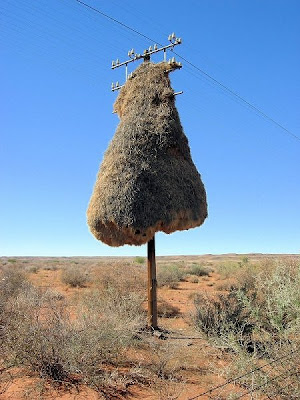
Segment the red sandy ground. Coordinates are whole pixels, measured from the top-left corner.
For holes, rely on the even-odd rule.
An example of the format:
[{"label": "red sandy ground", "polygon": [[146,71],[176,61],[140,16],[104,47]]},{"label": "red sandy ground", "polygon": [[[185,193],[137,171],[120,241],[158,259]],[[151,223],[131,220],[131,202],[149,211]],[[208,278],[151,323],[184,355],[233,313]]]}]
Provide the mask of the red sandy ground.
[{"label": "red sandy ground", "polygon": [[[227,362],[219,351],[211,347],[206,340],[199,338],[199,334],[194,328],[191,321],[191,313],[193,309],[193,295],[199,292],[215,292],[217,287],[221,282],[218,274],[214,272],[208,277],[200,277],[198,283],[186,282],[180,282],[177,289],[159,288],[158,297],[179,308],[180,314],[175,318],[160,318],[159,325],[171,332],[168,341],[181,347],[181,355],[177,361],[182,364],[184,383],[172,384],[169,389],[165,387],[152,389],[147,387],[132,386],[126,398],[130,400],[151,400],[168,399],[189,400],[212,387],[222,383],[226,380],[216,374],[216,366],[224,366]],[[13,377],[7,385],[0,385],[0,400],[43,399],[48,400],[52,399],[63,400],[81,400],[85,399],[92,400],[102,398],[98,393],[85,386],[80,386],[79,390],[56,390],[50,383],[46,384],[47,392],[41,392],[41,380],[33,374],[21,369],[11,371]],[[89,289],[69,288],[62,284],[60,278],[61,270],[48,270],[40,269],[37,274],[31,274],[30,279],[34,285],[39,286],[50,287],[57,290],[68,297],[78,292]],[[239,260],[245,255],[231,255],[211,256],[213,255],[184,257],[158,257],[158,263],[163,264],[181,261],[188,262],[203,262],[209,265],[226,260],[234,261]],[[222,397],[214,397],[213,394],[199,397],[200,400],[213,399],[226,399],[226,392],[222,392]],[[279,257],[275,255],[254,255],[246,255],[253,261],[268,257]],[[45,259],[22,258],[30,263],[34,259],[34,265],[45,265]],[[226,390],[242,393],[239,389],[229,384]],[[58,269],[65,259],[56,258]],[[120,258],[106,258],[110,263],[116,260],[120,262]],[[214,365],[214,372],[209,372],[212,361]],[[245,400],[250,399],[250,396],[244,396]],[[259,400],[263,397],[254,397]],[[128,262],[129,258],[124,260]]]}]

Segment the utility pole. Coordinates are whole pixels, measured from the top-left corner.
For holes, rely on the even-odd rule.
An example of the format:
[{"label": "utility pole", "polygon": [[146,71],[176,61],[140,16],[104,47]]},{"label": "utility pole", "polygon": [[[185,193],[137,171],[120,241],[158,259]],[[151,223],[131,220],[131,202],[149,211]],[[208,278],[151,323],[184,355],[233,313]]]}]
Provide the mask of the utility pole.
[{"label": "utility pole", "polygon": [[[151,46],[143,51],[143,54],[135,53],[134,49],[128,50],[128,57],[130,58],[122,62],[118,59],[112,62],[111,69],[115,69],[120,67],[125,66],[125,81],[132,78],[132,73],[128,75],[128,64],[129,64],[138,60],[149,61],[152,55],[157,53],[163,51],[164,54],[163,59],[164,62],[167,62],[166,53],[168,49],[172,51],[176,45],[182,44],[182,39],[176,37],[175,33],[173,33],[168,36],[168,40],[170,44],[160,47],[159,47],[155,43],[153,47]],[[171,65],[175,68],[179,69],[183,66],[181,63],[176,61],[174,56],[167,61]],[[111,84],[111,90],[114,91],[121,89],[123,85],[118,82]],[[180,94],[184,93],[181,91],[179,92],[175,92],[174,95]]]},{"label": "utility pole", "polygon": [[[148,280],[148,326],[153,330],[158,330],[157,302],[157,289],[156,268],[155,245],[155,236],[147,243],[147,258]],[[182,42],[181,38],[176,37],[174,32],[167,37],[170,44],[159,48],[156,44],[144,50],[143,54],[135,53],[134,48],[127,52],[129,59],[123,62],[117,60],[112,62],[111,68],[114,69],[125,65],[125,82],[132,77],[132,73],[128,75],[128,64],[141,59],[145,62],[149,62],[152,55],[157,53],[163,51],[164,55],[163,61],[167,63],[166,56],[166,50],[173,50],[174,46],[181,44]],[[181,63],[176,61],[173,56],[168,62],[175,69],[179,69],[183,66]],[[116,83],[112,83],[111,88],[112,92],[119,90],[124,86],[117,81]],[[173,94],[178,95],[184,92],[180,91]]]},{"label": "utility pole", "polygon": [[157,302],[157,287],[156,270],[155,247],[155,235],[147,244],[147,258],[148,280],[148,326],[152,328],[153,330],[158,329]]}]

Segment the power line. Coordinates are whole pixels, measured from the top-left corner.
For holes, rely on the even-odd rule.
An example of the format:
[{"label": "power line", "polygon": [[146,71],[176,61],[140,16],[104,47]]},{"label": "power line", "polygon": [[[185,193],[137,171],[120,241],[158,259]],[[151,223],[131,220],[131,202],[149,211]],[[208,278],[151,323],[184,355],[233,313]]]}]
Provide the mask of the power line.
[{"label": "power line", "polygon": [[[114,18],[91,6],[87,4],[80,0],[76,0],[77,2],[94,11],[118,24],[135,33],[143,37],[152,42],[155,42],[153,39],[145,35],[131,27]],[[156,42],[158,44],[162,46],[163,45],[158,42]]]},{"label": "power line", "polygon": [[[19,14],[15,15],[1,4],[0,8],[2,15],[4,18],[4,28],[1,38],[4,38],[6,43],[12,42],[14,49],[16,45],[17,52],[30,58],[35,53],[42,56],[55,54],[57,44],[63,45],[65,50],[59,57],[55,57],[55,62],[56,66],[59,70],[63,70],[62,60],[67,63],[68,67],[78,72],[78,71],[95,80],[96,74],[90,71],[87,74],[86,67],[84,71],[82,61],[83,57],[77,57],[75,64],[75,59],[68,50],[72,47],[73,40],[65,40],[64,35],[58,37],[53,29],[49,29],[48,23],[41,24],[38,22],[33,22],[34,11],[41,11],[35,8],[21,8],[19,3],[16,10],[24,12],[30,18],[22,18]],[[34,34],[34,38],[40,40],[39,44],[36,40],[29,53],[24,47],[24,35],[31,35]],[[84,49],[84,53],[88,52],[92,56],[96,57],[85,45]],[[47,48],[42,44],[47,39]],[[77,46],[79,51],[83,51],[83,47]]]},{"label": "power line", "polygon": [[177,55],[177,56],[196,69],[206,76],[214,82],[221,86],[224,89],[236,97],[254,110],[258,112],[259,114],[273,123],[290,135],[300,141],[300,137],[294,134],[272,118],[270,117],[258,108],[246,100],[238,94],[229,88],[198,67],[194,64],[189,61],[185,58],[174,51],[172,52]]},{"label": "power line", "polygon": [[[258,115],[266,119],[288,134],[295,139],[300,141],[300,137],[293,133],[257,107],[252,104],[245,99],[237,93],[219,81],[196,65],[188,60],[184,57],[174,51],[172,52],[188,64],[214,83],[249,107],[254,111],[258,112]],[[162,46],[162,44],[137,30],[114,18],[105,13],[98,9],[91,6],[80,0],[75,0],[79,3],[95,12],[129,30],[142,37],[152,42],[156,42],[158,44]]]}]

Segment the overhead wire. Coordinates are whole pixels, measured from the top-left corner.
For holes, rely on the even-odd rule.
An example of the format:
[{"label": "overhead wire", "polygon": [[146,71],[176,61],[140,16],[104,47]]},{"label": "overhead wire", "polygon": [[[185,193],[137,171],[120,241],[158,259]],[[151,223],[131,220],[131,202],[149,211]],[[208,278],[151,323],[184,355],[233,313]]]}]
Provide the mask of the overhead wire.
[{"label": "overhead wire", "polygon": [[[76,49],[83,50],[96,60],[102,55],[95,55],[95,50],[88,47],[88,43],[78,43],[78,37],[75,41],[72,35],[61,35],[61,30],[67,33],[72,33],[76,27],[73,23],[71,26],[59,20],[52,15],[41,8],[30,6],[26,2],[24,3],[19,0],[15,5],[14,3],[15,8],[8,9],[3,7],[3,3],[0,7],[4,16],[19,23],[20,24],[20,28],[31,29],[31,33],[39,32],[43,34],[39,37],[48,37],[52,40],[54,39],[55,44],[60,43],[66,44],[68,48],[73,49],[76,43]],[[26,13],[26,20],[22,14],[18,15],[12,14],[13,11],[21,11],[21,13]],[[43,19],[44,23],[42,24],[38,21],[42,18],[38,18],[42,15],[46,18]],[[60,31],[58,35],[56,31],[57,26],[55,23],[58,23]],[[51,23],[51,30],[49,29],[49,20]]]},{"label": "overhead wire", "polygon": [[[2,30],[0,37],[5,37],[5,43],[8,44],[10,40],[14,45],[10,47],[22,54],[32,57],[32,51],[36,52],[40,55],[49,55],[53,51],[55,56],[55,51],[57,44],[61,45],[62,43],[68,48],[72,47],[69,42],[64,40],[64,38],[56,36],[54,31],[49,31],[46,26],[43,26],[38,23],[34,23],[28,18],[25,20],[15,15],[11,15],[5,7],[0,7],[2,14],[2,25],[6,28]],[[77,57],[75,62],[75,57],[70,57],[69,53],[65,51],[57,57],[53,57],[56,65],[59,69],[64,70],[60,62],[63,60],[68,63],[68,67],[77,71],[83,72],[83,63],[78,62],[78,58],[84,59],[84,57]],[[38,39],[31,48],[30,52],[24,48],[24,38],[27,34],[33,36]],[[89,71],[89,73],[85,70],[85,74],[95,80],[96,75]],[[44,47],[41,41],[41,40],[47,40],[48,47]],[[18,7],[19,10],[26,11],[29,15],[33,15],[31,12]],[[10,32],[16,33],[12,36]],[[79,46],[79,52],[82,50]]]},{"label": "overhead wire", "polygon": [[[91,6],[87,5],[93,11],[97,10],[96,11],[107,18],[109,20],[115,22],[121,23],[120,28],[126,28],[126,30],[130,30],[133,34],[141,36],[141,37],[153,42],[154,40],[146,35],[142,34],[138,31],[125,24],[122,23],[114,18],[113,18],[99,10],[95,9]],[[187,64],[182,72],[187,73],[199,79],[199,78],[204,79],[204,83],[209,85],[213,88],[218,88],[215,83],[206,76],[198,73],[196,69],[192,67],[187,63]],[[252,110],[256,115],[261,116],[258,111],[253,108],[254,106],[248,105],[244,103],[236,97],[235,97],[229,92],[219,87],[222,91],[222,94],[231,99],[238,102],[238,104],[241,104]],[[84,51],[82,46],[81,50],[85,53],[88,49],[87,42],[88,44],[89,40],[85,40],[84,45]],[[76,61],[76,69],[82,70],[83,67],[80,68],[80,56]],[[199,111],[199,105],[198,103],[197,108],[193,102],[189,102],[190,106],[195,110]],[[119,49],[123,48],[122,47],[122,42],[116,43],[115,40],[112,44],[116,45],[115,47]],[[101,49],[106,45],[107,49],[111,48],[112,46],[105,43],[105,41],[101,41]],[[46,15],[50,15],[51,19],[54,21],[53,15],[49,14],[49,8],[47,8],[47,11],[42,10],[38,10],[39,12],[42,11],[46,13]],[[95,41],[99,40],[98,37],[98,31],[96,36],[88,35]],[[90,25],[87,33],[86,28],[83,32],[84,37],[88,33],[90,33]],[[60,28],[62,24],[65,25],[65,23],[56,19],[56,23],[58,21]],[[83,1],[78,0],[76,1],[80,4],[86,5]],[[91,50],[89,52],[90,56],[93,56],[94,60],[95,56]],[[68,26],[69,29],[73,29],[77,27],[72,25],[73,26]],[[206,110],[204,102],[202,105],[203,110]],[[86,54],[81,58],[86,60]],[[79,32],[81,32],[81,29],[75,29]],[[64,38],[59,37],[60,42]],[[89,76],[91,76],[92,71],[90,70]],[[62,54],[63,57],[66,57],[66,54]],[[59,39],[54,37],[53,39],[57,40]],[[100,53],[99,57],[103,58]],[[64,18],[67,20],[68,22],[68,18]],[[93,72],[94,77],[96,76]],[[27,7],[27,5],[29,4],[25,3]],[[105,52],[107,50],[104,50],[104,54]],[[68,37],[71,35],[67,35]],[[69,3],[72,4],[72,2]],[[102,52],[103,54],[103,49]]]},{"label": "overhead wire", "polygon": [[[49,13],[49,8],[47,8],[47,11],[42,8],[42,9],[33,8],[31,7],[36,12],[43,12],[47,17],[56,22],[59,23],[59,26],[63,25],[67,27],[68,28],[67,32],[71,29],[75,29],[79,32],[86,36],[87,32],[85,29],[82,33],[82,31],[78,29],[77,30],[75,25],[73,24],[68,26],[65,22],[59,20]],[[199,76],[196,71],[194,73],[194,71],[188,64],[184,70],[184,71],[193,76],[199,78]],[[95,56],[93,52],[94,51],[89,50],[87,44],[90,40],[85,40],[84,48],[84,52],[88,51],[91,57],[92,55],[94,60]],[[49,35],[52,36],[55,41],[65,42],[68,45],[68,44],[69,43],[64,41],[62,37],[59,37],[59,39],[52,34],[48,32],[49,33],[45,32]],[[76,68],[73,69],[75,69],[82,69],[82,65],[81,68],[80,67],[80,61],[81,57],[76,58]],[[213,89],[215,87],[211,81],[210,81],[205,77],[200,76],[202,77],[201,78],[205,79],[206,83],[210,85]],[[199,107],[199,103],[196,108],[192,101],[191,103],[190,101],[190,106],[194,109],[198,111]],[[97,41],[98,41],[98,35],[95,36],[89,35],[92,40]],[[101,40],[101,49],[102,49],[101,53],[103,53],[103,47],[105,47],[105,42]],[[43,26],[41,31],[41,28],[39,28],[43,35],[45,33],[44,31],[45,27]],[[118,48],[122,48],[121,42],[117,46],[113,46],[113,47]],[[35,29],[38,27],[36,23],[36,21],[34,21]],[[91,76],[91,75],[92,71],[89,71],[89,74],[84,73],[89,76]],[[229,97],[229,94],[224,91],[225,92],[222,93]],[[110,45],[106,45],[107,49],[111,47],[111,43]],[[65,52],[62,56],[67,59]],[[203,103],[203,109],[205,109],[205,105]],[[25,4],[28,9],[28,5],[26,2]],[[83,58],[86,59],[86,53]],[[100,54],[99,57],[103,59],[103,58]],[[68,17],[64,19],[68,21]],[[78,48],[78,44],[77,42],[76,48]],[[94,78],[97,75],[93,74]],[[20,3],[18,1],[18,7]],[[26,10],[24,11],[28,12],[30,11]],[[89,27],[89,33],[90,31],[90,25]],[[115,41],[112,43],[115,45]],[[135,31],[134,29],[134,34],[136,34]],[[61,15],[61,12],[58,14]],[[79,49],[82,50],[82,47]],[[107,15],[103,13],[105,16]],[[71,35],[67,35],[68,37]],[[74,58],[71,59],[74,60]],[[24,2],[23,5],[24,7]],[[57,15],[56,13],[55,16]]]},{"label": "overhead wire", "polygon": [[[45,55],[53,59],[53,66],[62,73],[64,70],[64,66],[82,74],[92,80],[95,85],[99,79],[101,70],[96,67],[100,59],[107,64],[111,48],[122,49],[121,41],[116,41],[108,44],[102,40],[98,49],[90,43],[99,43],[99,31],[94,36],[89,34],[91,29],[91,24],[82,26],[85,29],[80,29],[79,22],[84,24],[85,20],[76,18],[71,19],[67,9],[51,9],[48,2],[46,7],[44,7],[46,3],[42,2],[31,4],[20,0],[16,1],[8,2],[4,0],[0,7],[3,28],[0,34],[0,36],[5,44],[2,48],[23,55],[30,60],[35,54],[42,55],[41,61]],[[77,10],[78,6],[71,1],[67,6],[71,6]],[[81,33],[74,38],[74,31]],[[25,39],[28,45],[24,46]],[[39,22],[43,19],[44,23]],[[28,49],[30,43],[30,52]],[[56,55],[59,50],[59,56]],[[74,15],[78,15],[77,11]],[[94,19],[98,21],[98,17]]]},{"label": "overhead wire", "polygon": [[[186,66],[185,70],[184,68],[184,73],[186,72],[191,75],[199,79],[204,79],[205,82],[210,86],[214,88],[215,88],[211,81],[209,81],[206,77],[200,76],[189,66]],[[95,9],[92,7],[88,5],[87,9],[91,9],[91,11],[96,11],[105,17],[106,17],[114,22],[115,22],[115,19],[106,14],[99,10]],[[188,100],[188,104],[190,108],[193,108],[198,114],[200,108],[199,103],[199,101],[196,107],[193,102],[189,101]],[[138,32],[125,24],[121,23],[121,27],[125,26],[127,28],[135,34]],[[145,38],[151,42],[155,41],[149,37],[145,35],[141,36]],[[207,108],[203,102],[201,109],[205,112]],[[223,94],[227,97],[229,96],[228,93],[223,92]],[[87,3],[81,2],[83,1],[78,1],[78,3],[86,5],[85,4]],[[160,42],[156,41],[157,44],[163,46]],[[215,117],[215,119],[219,119],[217,118]]]},{"label": "overhead wire", "polygon": [[[152,41],[150,42],[154,42],[156,41],[131,27],[112,17],[96,8],[95,8],[80,0],[75,0],[79,3],[92,10],[110,20],[120,25],[146,39]],[[160,44],[158,45],[162,46],[162,44],[158,42],[155,43]]]},{"label": "overhead wire", "polygon": [[[149,20],[149,18],[137,8],[132,6],[130,8],[130,4],[126,3],[126,8],[123,3],[122,5],[116,0],[111,0],[111,4],[112,3],[119,9],[121,9],[131,16],[135,16],[139,21],[143,21],[143,25],[144,24],[151,29],[156,32],[158,32],[168,38],[169,32],[165,32],[165,25],[161,25],[157,20],[153,19]],[[200,52],[198,48],[192,45],[185,41],[184,45],[187,50],[189,50],[195,54],[199,54],[202,60],[206,60],[206,62],[211,62],[211,59],[206,55]],[[220,71],[224,72],[224,67],[219,65],[215,59],[214,62],[214,66]],[[229,70],[226,74],[232,75]],[[202,75],[197,73],[196,78]],[[185,64],[184,72],[187,69]]]},{"label": "overhead wire", "polygon": [[[185,57],[181,56],[180,54],[173,50],[173,54],[174,54],[193,68],[201,74],[205,78],[236,99],[241,103],[245,105],[253,111],[259,116],[267,120],[295,139],[300,141],[300,137],[295,134],[271,117],[264,112],[262,110],[245,99],[240,95],[222,83],[202,69],[195,64],[190,61]],[[124,23],[117,19],[110,16],[97,8],[93,7],[81,0],[76,0],[78,3],[110,20],[128,30],[152,42],[156,43],[162,47],[162,44],[139,31]]]},{"label": "overhead wire", "polygon": [[[257,116],[262,117],[260,113],[243,102],[229,92],[217,85],[211,80],[206,76],[200,73],[188,64],[185,64],[182,73],[185,74],[190,75],[198,79],[202,80],[204,84],[210,86],[213,90],[221,91],[222,95],[242,106],[247,110],[249,110]],[[149,23],[148,19],[145,19],[143,14],[136,9],[125,7],[118,4],[118,8],[122,8],[127,14],[134,15],[140,20]],[[200,98],[199,98],[196,106],[193,101],[185,100],[185,104],[187,105],[198,113],[200,108],[199,104]],[[151,27],[154,23],[156,27],[155,30],[167,36],[167,34],[163,31],[163,27],[155,22],[156,21],[151,20],[150,25]],[[205,105],[207,105],[208,99],[206,101],[202,101],[202,105],[201,110],[205,112],[209,108]],[[187,93],[192,93],[194,89],[194,86],[189,86],[186,80],[185,83],[185,88],[191,87]],[[238,134],[237,128],[231,127],[231,131]],[[222,121],[215,115],[214,116],[214,120]],[[107,14],[103,13],[105,17],[111,18]],[[149,41],[153,42],[155,40],[150,38],[149,37]],[[211,95],[206,91],[207,95],[211,98]],[[180,101],[180,96],[175,99]],[[118,2],[112,1],[116,6],[117,3]],[[187,42],[186,47],[189,48],[189,44]],[[216,111],[220,113],[220,107]],[[194,47],[192,51],[195,51]],[[244,125],[246,122],[244,120]],[[201,99],[203,99],[202,95]],[[249,120],[247,124],[249,124]]]},{"label": "overhead wire", "polygon": [[[67,1],[68,7],[51,8],[51,3],[44,1],[32,4],[21,0],[10,1],[4,0],[0,7],[4,29],[1,30],[0,37],[5,43],[4,47],[30,59],[36,54],[42,55],[41,61],[45,56],[53,58],[53,66],[61,72],[64,72],[63,64],[68,66],[66,67],[80,73],[94,82],[99,82],[99,68],[96,67],[100,60],[106,63],[110,62],[110,56],[112,48],[119,51],[123,49],[123,45],[121,40],[115,40],[108,43],[106,40],[99,41],[99,29],[93,31],[91,21],[91,19],[97,22],[97,29],[99,26],[97,16],[88,15],[86,19],[81,17],[83,16],[77,12],[72,14],[72,18],[70,18],[70,7],[74,10],[78,11],[78,5],[72,1]],[[112,26],[118,30],[123,29],[117,25]],[[102,31],[108,28],[101,24]],[[80,33],[74,37],[74,31]],[[63,52],[59,49],[64,46]],[[24,45],[24,39],[28,45]],[[59,56],[55,55],[59,50]],[[27,50],[30,44],[30,51]],[[42,25],[40,20],[44,20]],[[94,32],[94,35],[89,33]],[[129,36],[131,39],[131,32]]]},{"label": "overhead wire", "polygon": [[300,137],[299,137],[286,128],[271,117],[270,117],[265,113],[257,107],[252,104],[245,99],[227,86],[223,84],[200,68],[176,52],[174,51],[172,52],[175,54],[181,59],[194,68],[199,71],[211,80],[219,85],[220,87],[228,92],[244,103],[259,114],[260,115],[276,125],[277,126],[296,139],[300,141]]}]

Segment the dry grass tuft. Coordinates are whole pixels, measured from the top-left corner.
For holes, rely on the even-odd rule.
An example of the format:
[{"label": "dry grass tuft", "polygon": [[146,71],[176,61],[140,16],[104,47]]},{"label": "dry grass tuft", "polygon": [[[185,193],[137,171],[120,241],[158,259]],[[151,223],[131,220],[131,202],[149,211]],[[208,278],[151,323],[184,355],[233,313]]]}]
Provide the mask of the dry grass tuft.
[{"label": "dry grass tuft", "polygon": [[157,282],[159,287],[166,286],[172,289],[176,289],[178,287],[178,283],[184,279],[186,275],[186,274],[183,268],[176,264],[172,264],[174,265],[167,265],[159,266],[158,269],[157,278]]},{"label": "dry grass tuft", "polygon": [[59,293],[48,290],[44,291],[34,288],[18,270],[5,272],[5,280],[1,280],[0,303],[0,343],[2,351],[1,356],[5,365],[11,367],[16,366],[29,368],[43,378],[48,379],[59,385],[75,385],[84,383],[102,393],[109,398],[126,392],[128,386],[140,379],[138,375],[131,375],[129,371],[121,373],[117,367],[127,360],[126,352],[128,348],[137,346],[140,342],[142,336],[137,334],[145,324],[145,315],[141,306],[143,300],[140,295],[134,292],[126,295],[111,287],[105,290],[95,290],[80,299],[74,316],[70,319],[70,311],[68,303]]},{"label": "dry grass tuft", "polygon": [[158,303],[158,316],[161,317],[168,318],[172,318],[177,317],[180,313],[180,311],[178,307],[174,306],[166,301],[162,300],[159,300]]},{"label": "dry grass tuft", "polygon": [[89,279],[88,274],[87,272],[81,270],[81,269],[74,267],[68,267],[63,270],[61,276],[62,282],[73,287],[85,287]]},{"label": "dry grass tuft", "polygon": [[[132,292],[145,293],[147,285],[147,279],[146,270],[145,266],[135,265],[131,263],[124,264],[123,262],[121,267],[118,263],[107,263],[105,264],[94,268],[92,274],[96,287],[102,290],[103,289],[105,290],[110,288],[114,288],[121,293],[127,293]],[[122,279],[120,279],[120,268],[122,268]]]}]

